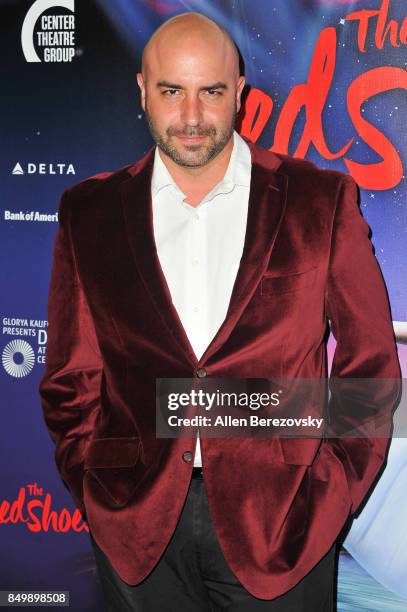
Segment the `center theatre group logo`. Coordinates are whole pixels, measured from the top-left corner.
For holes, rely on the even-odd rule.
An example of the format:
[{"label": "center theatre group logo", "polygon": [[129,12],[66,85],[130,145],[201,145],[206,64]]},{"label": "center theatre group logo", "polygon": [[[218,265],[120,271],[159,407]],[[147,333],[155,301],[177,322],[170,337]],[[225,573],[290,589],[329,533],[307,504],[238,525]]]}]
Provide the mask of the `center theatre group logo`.
[{"label": "center theatre group logo", "polygon": [[[36,0],[31,6],[26,15],[21,29],[21,42],[24,55],[27,62],[72,62],[75,55],[75,27],[74,0]],[[43,15],[45,11],[57,8],[68,9],[72,14],[65,14]],[[39,19],[39,29],[35,30]],[[38,49],[42,58],[37,54]]]}]

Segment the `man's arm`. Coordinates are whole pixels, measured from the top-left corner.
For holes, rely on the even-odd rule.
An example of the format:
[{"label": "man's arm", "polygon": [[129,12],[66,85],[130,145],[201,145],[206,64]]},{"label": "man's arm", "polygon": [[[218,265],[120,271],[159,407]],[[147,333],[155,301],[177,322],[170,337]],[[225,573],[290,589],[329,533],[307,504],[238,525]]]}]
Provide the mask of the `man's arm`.
[{"label": "man's arm", "polygon": [[54,245],[53,258],[48,306],[48,318],[49,324],[45,372],[39,386],[45,422],[55,445],[55,458],[58,469],[78,508],[84,513],[83,498],[83,462],[87,442],[93,429],[99,407],[102,364],[93,323],[79,279],[76,267],[70,232],[68,200],[68,193],[66,190],[62,196],[59,212],[59,225]]},{"label": "man's arm", "polygon": [[[392,429],[392,415],[397,405],[400,392],[400,370],[386,290],[369,238],[369,227],[360,213],[357,203],[358,189],[352,177],[345,177],[339,189],[331,242],[331,249],[326,296],[326,310],[337,345],[333,360],[330,383],[331,396],[328,409],[332,424],[348,432],[358,425],[358,417],[366,421],[373,432],[373,423],[380,423],[380,437],[351,437],[344,435],[330,438],[327,442],[344,466],[352,502],[351,513],[355,513],[360,506],[384,461]],[[358,384],[357,379],[366,379]]]}]

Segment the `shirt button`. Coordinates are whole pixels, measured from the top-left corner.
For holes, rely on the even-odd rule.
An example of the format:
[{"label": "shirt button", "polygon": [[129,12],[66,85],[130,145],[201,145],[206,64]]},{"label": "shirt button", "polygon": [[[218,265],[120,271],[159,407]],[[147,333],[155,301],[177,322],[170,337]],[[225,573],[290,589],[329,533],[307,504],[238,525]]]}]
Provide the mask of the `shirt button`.
[{"label": "shirt button", "polygon": [[194,308],[193,306],[193,311],[194,313],[198,313],[199,309],[196,305]]},{"label": "shirt button", "polygon": [[205,368],[201,368],[197,369],[196,373],[199,378],[203,378],[207,376],[207,373]]},{"label": "shirt button", "polygon": [[193,456],[191,451],[185,451],[182,456],[183,460],[188,463],[192,461]]},{"label": "shirt button", "polygon": [[192,261],[192,265],[194,266],[198,266],[199,264],[199,259],[193,259]]}]

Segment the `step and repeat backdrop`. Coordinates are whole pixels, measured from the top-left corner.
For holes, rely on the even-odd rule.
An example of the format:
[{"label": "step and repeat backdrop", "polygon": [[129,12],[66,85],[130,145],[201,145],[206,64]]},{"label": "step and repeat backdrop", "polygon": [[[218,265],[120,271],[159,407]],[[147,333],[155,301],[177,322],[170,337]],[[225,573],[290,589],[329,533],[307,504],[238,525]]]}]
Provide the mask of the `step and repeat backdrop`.
[{"label": "step and repeat backdrop", "polygon": [[[153,144],[142,112],[136,77],[143,47],[154,30],[170,16],[194,9],[213,18],[230,31],[243,55],[247,85],[237,127],[240,133],[268,149],[307,158],[320,166],[351,174],[360,187],[362,212],[372,229],[372,240],[388,289],[403,374],[407,373],[407,286],[405,270],[407,249],[406,162],[407,6],[405,0],[1,0],[1,198],[0,205],[1,285],[0,392],[1,404],[0,453],[0,590],[57,590],[70,592],[70,608],[78,610],[102,610],[101,594],[86,526],[60,479],[54,463],[54,448],[42,417],[38,387],[47,356],[47,299],[53,241],[57,227],[59,199],[63,189],[95,173],[116,169],[141,157]],[[407,610],[407,521],[407,443],[400,437],[393,440],[386,470],[364,509],[345,538],[339,566],[338,610]],[[329,350],[331,358],[335,343],[330,339]]]}]

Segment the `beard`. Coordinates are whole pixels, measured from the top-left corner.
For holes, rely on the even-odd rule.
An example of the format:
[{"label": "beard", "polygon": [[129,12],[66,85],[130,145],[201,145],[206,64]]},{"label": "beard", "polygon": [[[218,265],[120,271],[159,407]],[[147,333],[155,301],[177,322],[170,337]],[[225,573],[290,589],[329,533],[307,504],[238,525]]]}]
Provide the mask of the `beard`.
[{"label": "beard", "polygon": [[[235,123],[237,115],[236,103],[229,124],[226,128],[218,129],[214,126],[186,126],[182,129],[177,129],[171,126],[166,129],[165,133],[161,133],[158,129],[153,118],[149,112],[148,107],[146,102],[145,115],[151,135],[156,143],[167,156],[178,165],[185,167],[200,167],[205,165],[222,151],[233,135]],[[193,145],[181,145],[183,149],[177,148],[172,136],[181,136],[208,136],[210,140],[209,144],[200,143]]]}]

